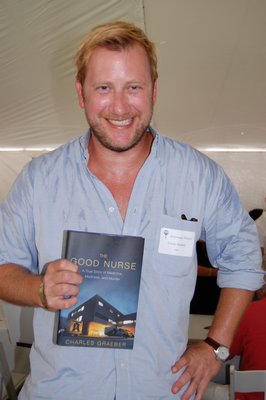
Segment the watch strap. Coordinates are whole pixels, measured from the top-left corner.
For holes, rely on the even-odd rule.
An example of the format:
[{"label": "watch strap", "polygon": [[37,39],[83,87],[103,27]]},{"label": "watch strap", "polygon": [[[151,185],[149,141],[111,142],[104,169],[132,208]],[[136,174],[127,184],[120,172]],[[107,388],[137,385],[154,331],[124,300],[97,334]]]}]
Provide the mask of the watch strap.
[{"label": "watch strap", "polygon": [[215,350],[217,350],[221,345],[221,344],[217,342],[213,339],[210,337],[206,337],[206,339],[204,341],[209,345]]}]

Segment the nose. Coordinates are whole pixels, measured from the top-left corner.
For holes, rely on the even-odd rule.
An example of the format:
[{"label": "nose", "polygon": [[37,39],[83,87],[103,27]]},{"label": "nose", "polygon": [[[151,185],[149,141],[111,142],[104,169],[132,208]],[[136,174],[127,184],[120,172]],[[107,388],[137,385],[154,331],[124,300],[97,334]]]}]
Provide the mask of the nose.
[{"label": "nose", "polygon": [[111,112],[116,115],[123,115],[128,113],[129,111],[129,104],[128,99],[126,93],[122,90],[118,90],[120,91],[114,91],[113,94],[111,106]]}]

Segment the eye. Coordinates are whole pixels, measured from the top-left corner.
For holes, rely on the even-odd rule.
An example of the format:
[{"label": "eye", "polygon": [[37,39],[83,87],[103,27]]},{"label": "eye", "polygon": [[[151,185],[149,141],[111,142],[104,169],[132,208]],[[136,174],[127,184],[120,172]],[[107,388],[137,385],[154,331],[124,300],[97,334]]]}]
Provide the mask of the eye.
[{"label": "eye", "polygon": [[101,93],[105,93],[108,92],[109,88],[107,85],[101,85],[97,87],[97,91]]},{"label": "eye", "polygon": [[134,84],[133,83],[130,87],[130,90],[134,92],[135,92],[141,89],[140,85]]}]

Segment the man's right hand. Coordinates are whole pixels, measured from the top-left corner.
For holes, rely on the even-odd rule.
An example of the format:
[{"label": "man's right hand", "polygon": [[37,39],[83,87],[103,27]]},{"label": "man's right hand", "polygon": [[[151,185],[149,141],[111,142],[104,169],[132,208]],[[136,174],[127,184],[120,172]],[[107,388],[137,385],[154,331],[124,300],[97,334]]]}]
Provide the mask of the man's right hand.
[{"label": "man's right hand", "polygon": [[60,259],[52,262],[47,265],[46,271],[43,277],[44,288],[43,289],[47,304],[47,308],[51,311],[57,311],[60,309],[67,309],[73,307],[77,302],[77,296],[79,292],[79,286],[82,282],[83,279],[80,273],[79,274],[78,266],[68,260],[64,259]]}]

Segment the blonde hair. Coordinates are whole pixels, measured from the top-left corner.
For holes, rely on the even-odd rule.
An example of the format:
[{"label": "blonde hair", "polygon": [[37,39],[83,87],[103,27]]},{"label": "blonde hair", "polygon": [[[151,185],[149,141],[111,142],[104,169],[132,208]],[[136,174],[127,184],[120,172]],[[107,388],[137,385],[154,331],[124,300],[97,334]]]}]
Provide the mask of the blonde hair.
[{"label": "blonde hair", "polygon": [[93,28],[82,41],[75,56],[75,62],[77,69],[76,79],[83,85],[86,75],[86,68],[93,51],[95,48],[102,47],[110,50],[119,51],[132,47],[137,44],[143,47],[147,54],[150,65],[151,73],[151,77],[154,83],[158,76],[157,67],[157,58],[154,43],[150,41],[143,31],[132,23],[121,21],[117,21],[99,25]]}]

